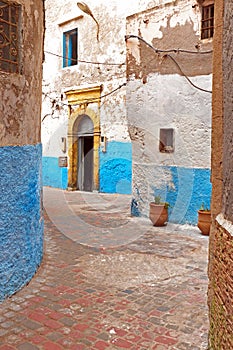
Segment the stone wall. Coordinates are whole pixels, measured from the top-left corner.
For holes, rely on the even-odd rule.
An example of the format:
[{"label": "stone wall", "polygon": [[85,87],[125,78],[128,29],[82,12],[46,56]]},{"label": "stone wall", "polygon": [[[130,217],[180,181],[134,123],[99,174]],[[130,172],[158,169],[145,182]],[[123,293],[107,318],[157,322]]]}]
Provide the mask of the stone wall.
[{"label": "stone wall", "polygon": [[213,186],[212,209],[212,225],[210,237],[209,258],[209,290],[208,297],[209,303],[210,325],[209,341],[210,349],[217,350],[221,349],[226,350],[233,348],[233,338],[232,334],[233,322],[233,316],[232,297],[233,289],[232,268],[233,262],[232,258],[233,254],[232,199],[232,135],[233,131],[232,124],[232,110],[233,106],[232,91],[232,82],[233,78],[231,61],[233,52],[232,45],[233,30],[232,23],[233,3],[229,0],[215,0],[215,24],[213,79],[213,100],[212,141],[212,180]]},{"label": "stone wall", "polygon": [[[42,148],[40,141],[40,125],[41,103],[42,73],[44,18],[42,1],[20,0],[16,2],[3,1],[3,7],[1,8],[0,21],[8,16],[8,12],[12,14],[2,25],[3,31],[1,31],[2,39],[0,45],[0,89],[1,93],[0,104],[0,166],[1,170],[0,183],[1,192],[0,203],[0,244],[1,248],[0,261],[0,301],[15,292],[31,279],[41,262],[43,247],[43,228],[41,188],[41,170]],[[7,37],[9,23],[16,28],[15,36]],[[6,47],[12,47],[8,52]],[[9,45],[4,46],[6,40]],[[7,11],[11,5],[11,11]]]},{"label": "stone wall", "polygon": [[210,349],[217,350],[227,350],[233,348],[233,339],[232,335],[233,319],[232,295],[233,291],[233,280],[231,272],[232,271],[233,241],[232,237],[233,235],[233,227],[232,222],[225,220],[223,215],[219,214],[216,219],[214,227],[211,233],[211,240],[216,242],[210,246],[212,257],[210,261],[209,270],[209,277],[210,281],[209,290],[209,301],[210,323],[209,341],[210,345]]}]

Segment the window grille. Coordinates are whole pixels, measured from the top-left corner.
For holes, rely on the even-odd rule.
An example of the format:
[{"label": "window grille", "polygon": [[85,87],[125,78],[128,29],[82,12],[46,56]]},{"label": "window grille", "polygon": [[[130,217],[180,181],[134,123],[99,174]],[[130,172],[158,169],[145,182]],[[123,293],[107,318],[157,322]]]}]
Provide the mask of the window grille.
[{"label": "window grille", "polygon": [[212,5],[202,7],[202,18],[201,35],[201,39],[203,39],[212,38],[214,33],[214,4],[210,4]]},{"label": "window grille", "polygon": [[19,41],[19,29],[20,21],[21,5],[13,3],[9,3],[4,1],[0,1],[0,70],[11,73],[19,73],[19,66],[20,56],[19,49],[20,45]]}]

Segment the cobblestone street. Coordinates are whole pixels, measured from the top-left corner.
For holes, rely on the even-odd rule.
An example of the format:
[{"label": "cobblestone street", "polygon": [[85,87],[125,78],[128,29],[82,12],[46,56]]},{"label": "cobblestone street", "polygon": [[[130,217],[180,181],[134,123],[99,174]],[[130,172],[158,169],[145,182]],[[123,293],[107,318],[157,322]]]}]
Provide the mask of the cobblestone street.
[{"label": "cobblestone street", "polygon": [[170,224],[162,228],[154,228],[148,219],[131,218],[129,214],[130,196],[114,195],[102,195],[95,193],[68,192],[46,188],[44,192],[45,218],[45,252],[42,264],[32,281],[20,291],[1,304],[0,325],[0,350],[49,350],[70,349],[74,350],[91,349],[102,350],[115,349],[147,350],[152,349],[207,350],[208,321],[207,296],[207,271],[208,237],[202,236],[197,228],[188,226],[184,227]]}]

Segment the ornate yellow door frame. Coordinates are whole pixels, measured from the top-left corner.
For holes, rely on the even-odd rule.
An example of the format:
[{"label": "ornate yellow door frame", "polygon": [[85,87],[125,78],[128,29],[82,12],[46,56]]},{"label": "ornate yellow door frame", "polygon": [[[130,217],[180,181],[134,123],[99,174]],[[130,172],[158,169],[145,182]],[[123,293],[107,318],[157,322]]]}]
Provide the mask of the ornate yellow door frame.
[{"label": "ornate yellow door frame", "polygon": [[83,115],[87,115],[92,121],[94,126],[93,145],[93,162],[94,166],[93,173],[93,190],[99,190],[99,154],[100,138],[101,134],[100,129],[100,98],[102,89],[102,85],[89,87],[81,89],[67,91],[66,94],[68,101],[69,106],[68,117],[68,162],[69,166],[68,171],[68,189],[73,190],[77,190],[78,176],[78,137],[76,132],[75,134],[75,125],[77,128],[78,119],[81,119]]}]

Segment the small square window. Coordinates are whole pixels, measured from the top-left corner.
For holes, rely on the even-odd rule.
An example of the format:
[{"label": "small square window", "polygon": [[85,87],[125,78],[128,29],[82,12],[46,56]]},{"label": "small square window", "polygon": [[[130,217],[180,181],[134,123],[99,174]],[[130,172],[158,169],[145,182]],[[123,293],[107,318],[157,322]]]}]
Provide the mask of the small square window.
[{"label": "small square window", "polygon": [[19,73],[20,67],[19,68],[20,62],[20,54],[19,50],[20,46],[20,27],[21,5],[13,3],[9,3],[4,1],[0,1],[0,70],[10,73]]},{"label": "small square window", "polygon": [[160,129],[160,134],[159,147],[159,151],[163,153],[170,153],[174,152],[174,129]]},{"label": "small square window", "polygon": [[67,67],[75,65],[79,64],[78,63],[78,32],[77,28],[70,31],[66,32],[63,33],[63,67]]},{"label": "small square window", "polygon": [[214,33],[214,4],[210,4],[212,5],[204,6],[202,8],[202,17],[201,34],[201,39],[205,39],[212,38]]}]

